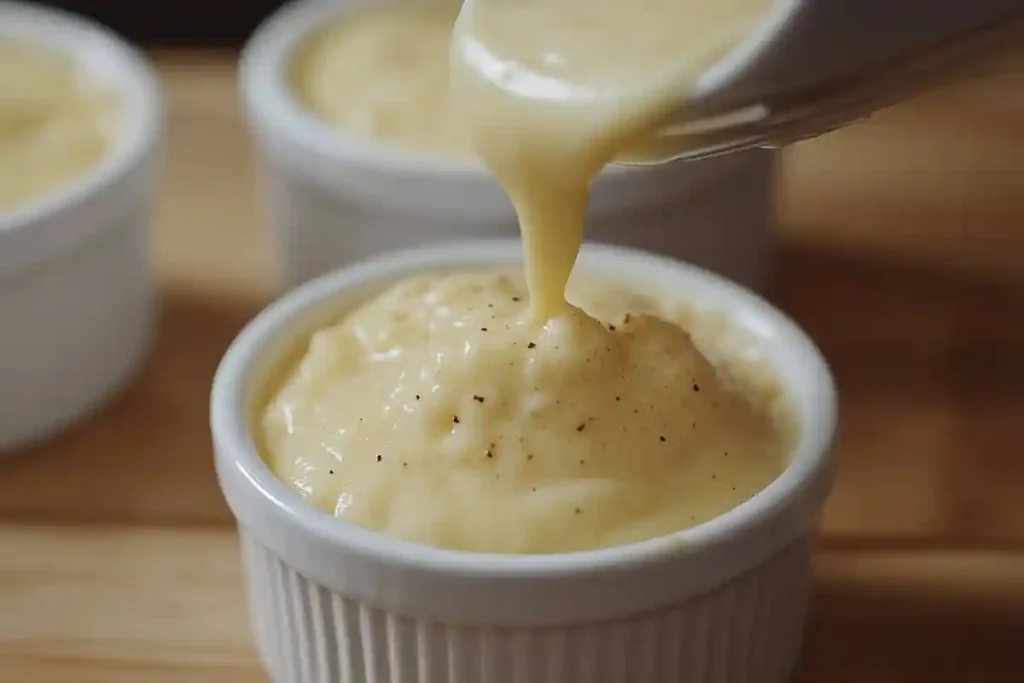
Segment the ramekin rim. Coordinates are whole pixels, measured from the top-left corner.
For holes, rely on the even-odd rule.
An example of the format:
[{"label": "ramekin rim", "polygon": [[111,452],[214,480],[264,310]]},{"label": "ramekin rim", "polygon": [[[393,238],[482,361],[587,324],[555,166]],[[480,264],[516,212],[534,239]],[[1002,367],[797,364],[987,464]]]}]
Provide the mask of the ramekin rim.
[{"label": "ramekin rim", "polygon": [[781,515],[826,474],[831,465],[829,455],[839,416],[835,385],[824,357],[807,335],[789,317],[752,292],[702,268],[631,248],[593,244],[585,245],[581,258],[606,258],[683,272],[723,290],[740,310],[753,311],[773,324],[799,346],[803,364],[812,372],[818,398],[809,414],[803,415],[800,442],[787,468],[766,488],[734,509],[695,527],[634,544],[587,551],[539,555],[513,555],[456,551],[410,543],[350,525],[313,507],[273,474],[261,457],[247,429],[245,377],[265,342],[316,306],[344,290],[432,268],[518,262],[521,253],[518,239],[484,238],[418,247],[385,254],[325,275],[300,286],[271,304],[246,325],[229,347],[215,375],[211,396],[211,426],[217,446],[218,469],[228,466],[256,491],[265,505],[286,516],[287,521],[318,542],[332,544],[369,561],[414,570],[488,578],[557,578],[587,572],[616,571],[686,556],[712,546],[726,544]]},{"label": "ramekin rim", "polygon": [[[7,211],[0,210],[0,241],[63,214],[71,212],[92,198],[113,188],[141,164],[157,143],[163,120],[162,97],[156,72],[139,50],[118,33],[89,18],[62,9],[46,7],[35,3],[0,0],[0,16],[15,16],[27,22],[55,22],[61,31],[90,36],[101,42],[110,55],[122,63],[127,79],[114,87],[122,94],[131,93],[130,97],[137,105],[124,113],[131,118],[129,134],[84,174],[46,194]],[[80,59],[80,55],[71,53],[73,58]],[[14,30],[4,34],[15,35]]]}]

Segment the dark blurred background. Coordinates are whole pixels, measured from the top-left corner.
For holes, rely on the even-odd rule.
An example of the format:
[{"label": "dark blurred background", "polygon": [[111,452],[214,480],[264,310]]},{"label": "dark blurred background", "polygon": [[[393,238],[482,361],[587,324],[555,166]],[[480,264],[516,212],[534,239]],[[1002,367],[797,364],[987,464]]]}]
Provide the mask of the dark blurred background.
[{"label": "dark blurred background", "polygon": [[265,15],[285,3],[280,0],[58,0],[39,3],[74,11],[91,17],[109,26],[136,43],[149,47],[184,46],[239,47]]}]

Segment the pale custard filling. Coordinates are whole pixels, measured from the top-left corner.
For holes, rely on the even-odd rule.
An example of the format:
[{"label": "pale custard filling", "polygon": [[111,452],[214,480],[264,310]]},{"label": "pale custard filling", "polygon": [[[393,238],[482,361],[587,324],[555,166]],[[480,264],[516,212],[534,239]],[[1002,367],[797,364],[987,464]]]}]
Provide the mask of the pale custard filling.
[{"label": "pale custard filling", "polygon": [[311,338],[308,350],[264,412],[260,427],[265,455],[273,471],[319,508],[357,525],[416,543],[469,551],[509,553],[554,553],[610,546],[667,534],[713,518],[754,495],[781,472],[792,444],[792,430],[782,403],[769,384],[741,391],[705,358],[677,322],[687,322],[684,309],[601,280],[580,280],[571,295],[575,305],[541,327],[533,323],[522,273],[483,271],[418,277],[402,282]]},{"label": "pale custard filling", "polygon": [[[556,553],[618,545],[669,534],[718,516],[759,492],[781,472],[795,443],[794,421],[776,390],[760,391],[726,371],[727,362],[710,362],[693,340],[700,326],[659,293],[638,293],[605,280],[581,280],[566,302],[565,288],[581,245],[590,181],[609,160],[632,149],[657,147],[656,129],[686,97],[698,77],[750,32],[772,4],[763,0],[467,0],[454,27],[450,73],[433,72],[426,58],[398,69],[410,79],[380,78],[379,61],[363,58],[364,84],[354,77],[356,55],[395,55],[400,39],[381,52],[372,12],[358,15],[347,28],[348,40],[327,41],[351,59],[333,58],[338,70],[306,69],[322,80],[321,115],[395,143],[453,149],[468,143],[506,191],[518,212],[525,248],[525,274],[487,271],[416,277],[396,285],[334,326],[314,334],[304,356],[265,408],[258,428],[263,452],[273,471],[316,506],[349,522],[416,543],[474,552]],[[425,72],[450,86],[452,98],[428,98],[420,88]],[[330,95],[343,79],[345,96],[328,117]],[[408,37],[410,51],[425,45],[432,29]],[[437,128],[424,138],[423,121]],[[384,24],[394,9],[376,15]],[[360,30],[367,41],[358,52]]]},{"label": "pale custard filling", "polygon": [[108,147],[108,130],[112,113],[113,99],[87,78],[73,60],[65,55],[28,44],[0,39],[0,212],[15,209],[67,185],[88,172],[106,154]]},{"label": "pale custard filling", "polygon": [[406,0],[356,12],[345,20],[333,22],[317,32],[297,48],[289,65],[290,86],[298,101],[315,116],[340,132],[402,149],[442,155],[472,156],[472,151],[464,124],[460,120],[450,98],[448,56],[453,24],[458,12],[458,3],[452,1],[414,2]]}]

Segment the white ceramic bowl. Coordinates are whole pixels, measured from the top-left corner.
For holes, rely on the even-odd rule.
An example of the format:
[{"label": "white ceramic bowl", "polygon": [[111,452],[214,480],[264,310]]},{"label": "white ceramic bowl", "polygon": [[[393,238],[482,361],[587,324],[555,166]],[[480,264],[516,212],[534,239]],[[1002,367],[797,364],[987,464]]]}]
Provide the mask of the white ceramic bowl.
[{"label": "white ceramic bowl", "polygon": [[[362,140],[332,129],[303,108],[291,93],[284,71],[293,49],[317,28],[354,10],[387,0],[314,0],[289,4],[264,22],[248,42],[242,57],[240,79],[249,126],[256,143],[269,227],[276,248],[280,283],[283,289],[378,252],[434,241],[477,236],[515,236],[519,232],[511,204],[491,177],[473,160],[453,160],[415,154]],[[587,230],[588,239],[637,247],[680,258],[718,272],[745,285],[759,288],[771,266],[771,197],[776,157],[772,151],[754,150],[719,159],[646,168],[608,167],[595,181]]]},{"label": "white ceramic bowl", "polygon": [[226,353],[213,383],[211,419],[219,482],[238,523],[251,617],[262,660],[275,683],[783,683],[794,669],[800,652],[811,581],[810,554],[812,528],[830,487],[833,465],[830,449],[836,421],[836,395],[829,371],[816,347],[793,322],[757,296],[709,272],[675,261],[620,247],[586,245],[579,260],[580,270],[610,272],[649,291],[666,291],[705,310],[723,312],[735,325],[728,342],[765,357],[778,373],[804,424],[798,447],[787,470],[759,495],[720,517],[672,536],[605,550],[538,556],[508,556],[459,552],[414,545],[349,525],[313,508],[271,473],[259,456],[250,435],[250,423],[275,367],[315,330],[399,278],[430,269],[519,263],[521,248],[517,240],[481,240],[418,248],[378,257],[320,277],[272,304],[243,330]]},{"label": "white ceramic bowl", "polygon": [[29,4],[0,2],[0,39],[13,38],[32,42],[70,54],[103,85],[120,94],[124,120],[106,157],[84,176],[25,206],[0,212],[0,456],[57,431],[95,408],[128,379],[149,345],[153,315],[153,292],[148,261],[148,246],[162,116],[157,79],[143,57],[109,30],[74,15]]}]

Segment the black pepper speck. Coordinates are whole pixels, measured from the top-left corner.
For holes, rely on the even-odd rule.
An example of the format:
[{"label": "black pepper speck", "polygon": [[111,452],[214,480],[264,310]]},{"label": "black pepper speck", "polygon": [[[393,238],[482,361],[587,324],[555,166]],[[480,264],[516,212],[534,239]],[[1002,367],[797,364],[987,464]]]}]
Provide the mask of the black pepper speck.
[{"label": "black pepper speck", "polygon": [[483,396],[477,395],[473,395],[473,399],[479,403],[484,403],[485,399]]},{"label": "black pepper speck", "polygon": [[536,344],[533,342],[529,342],[527,346],[527,348],[532,349],[536,347]]},{"label": "black pepper speck", "polygon": [[377,462],[381,462],[382,460],[382,455],[380,454],[379,453],[376,457]]}]

